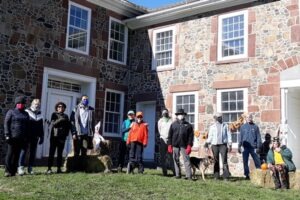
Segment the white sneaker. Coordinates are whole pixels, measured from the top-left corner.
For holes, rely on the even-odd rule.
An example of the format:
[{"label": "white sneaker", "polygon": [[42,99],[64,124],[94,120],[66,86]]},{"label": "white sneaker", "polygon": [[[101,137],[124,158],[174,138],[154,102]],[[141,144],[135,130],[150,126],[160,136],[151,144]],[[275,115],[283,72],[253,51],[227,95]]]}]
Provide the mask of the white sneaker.
[{"label": "white sneaker", "polygon": [[24,168],[25,167],[22,166],[18,167],[18,175],[23,176],[25,172],[24,173]]}]

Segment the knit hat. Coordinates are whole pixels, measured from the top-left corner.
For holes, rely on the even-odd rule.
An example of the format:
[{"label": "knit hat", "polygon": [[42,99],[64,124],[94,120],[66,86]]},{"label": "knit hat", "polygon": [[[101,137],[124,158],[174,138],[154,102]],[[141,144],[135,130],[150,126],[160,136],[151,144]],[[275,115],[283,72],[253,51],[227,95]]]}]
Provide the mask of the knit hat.
[{"label": "knit hat", "polygon": [[23,96],[19,96],[15,98],[15,104],[21,104],[19,103],[23,104],[26,104],[26,98]]}]

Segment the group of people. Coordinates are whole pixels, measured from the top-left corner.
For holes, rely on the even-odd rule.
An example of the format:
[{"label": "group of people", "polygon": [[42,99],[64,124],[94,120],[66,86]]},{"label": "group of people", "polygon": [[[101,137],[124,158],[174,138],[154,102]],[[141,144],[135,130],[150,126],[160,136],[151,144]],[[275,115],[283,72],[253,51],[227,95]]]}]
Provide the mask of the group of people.
[{"label": "group of people", "polygon": [[[15,108],[8,111],[5,117],[4,129],[5,139],[8,145],[5,163],[5,176],[13,176],[17,173],[23,176],[25,163],[26,154],[29,152],[28,173],[33,174],[33,168],[37,145],[44,143],[44,121],[40,109],[40,99],[34,99],[31,103],[30,108],[25,109],[26,99],[18,96],[15,100]],[[94,109],[89,104],[88,96],[83,95],[80,102],[72,111],[70,118],[65,113],[66,105],[62,102],[58,102],[49,122],[50,130],[50,144],[47,173],[51,175],[55,152],[57,151],[57,173],[61,173],[63,151],[66,139],[70,131],[72,135],[74,148],[74,156],[87,156],[87,150],[93,148],[92,142],[95,130],[95,122]],[[289,171],[295,171],[296,169],[292,159],[292,154],[286,143],[280,144],[280,138],[274,137],[272,143],[270,134],[266,134],[264,143],[262,143],[261,136],[258,126],[253,121],[253,115],[247,114],[245,123],[240,128],[240,135],[238,147],[238,152],[242,154],[245,178],[249,180],[249,155],[251,155],[256,168],[261,168],[261,163],[266,162],[272,174],[276,188],[288,188],[287,176]],[[182,156],[185,169],[185,178],[192,181],[191,165],[189,156],[192,150],[194,135],[193,127],[186,119],[187,114],[184,109],[180,109],[175,113],[176,119],[173,121],[167,109],[162,109],[162,116],[159,120],[157,125],[160,138],[160,162],[164,176],[168,176],[167,169],[171,169],[175,178],[181,178],[180,156]],[[128,118],[123,122],[121,130],[122,136],[119,148],[118,171],[122,171],[125,161],[126,156],[128,156],[127,173],[132,173],[136,166],[139,173],[143,173],[144,169],[143,160],[143,152],[148,143],[148,125],[143,119],[143,113],[130,110],[127,114]],[[214,115],[214,123],[210,126],[207,140],[204,146],[207,154],[210,148],[215,161],[213,171],[215,179],[220,179],[220,154],[222,162],[223,170],[222,176],[224,180],[228,180],[230,173],[227,160],[228,154],[232,149],[232,140],[231,133],[227,123],[223,123],[222,114],[218,113]]]},{"label": "group of people", "polygon": [[[24,175],[25,171],[24,167],[27,153],[29,153],[28,167],[27,172],[30,174],[34,174],[33,168],[36,155],[37,145],[44,143],[44,121],[40,109],[40,100],[36,99],[32,100],[30,108],[26,108],[26,97],[20,96],[15,99],[15,107],[7,112],[4,123],[4,133],[7,146],[7,151],[5,161],[5,177],[15,176],[17,172],[20,175]],[[91,145],[94,133],[95,122],[94,109],[89,104],[88,96],[83,95],[79,104],[74,108],[70,117],[65,112],[66,108],[66,104],[62,102],[56,103],[53,114],[52,112],[50,121],[46,121],[50,127],[50,143],[47,174],[53,173],[52,170],[55,152],[57,156],[56,160],[57,164],[57,173],[61,173],[62,161],[62,157],[66,139],[70,132],[70,130],[73,138],[74,150],[74,156],[86,156],[87,150]]]}]

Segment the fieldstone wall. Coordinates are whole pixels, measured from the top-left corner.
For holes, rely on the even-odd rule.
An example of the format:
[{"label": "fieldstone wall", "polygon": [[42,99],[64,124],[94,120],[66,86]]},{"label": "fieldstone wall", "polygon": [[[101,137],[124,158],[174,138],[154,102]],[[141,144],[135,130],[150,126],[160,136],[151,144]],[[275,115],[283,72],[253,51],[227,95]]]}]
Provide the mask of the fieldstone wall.
[{"label": "fieldstone wall", "polygon": [[[89,55],[85,55],[66,50],[65,48],[66,40],[66,30],[68,14],[68,0],[24,0],[20,1],[14,0],[12,1],[0,1],[0,84],[0,146],[0,163],[2,163],[5,153],[5,147],[3,139],[3,125],[4,117],[7,111],[14,106],[14,98],[19,95],[25,95],[28,99],[28,106],[32,98],[41,98],[43,71],[46,64],[58,69],[71,72],[87,74],[87,75],[97,77],[96,106],[96,119],[102,121],[104,106],[105,88],[119,89],[123,91],[127,91],[129,79],[129,71],[127,66],[117,64],[107,61],[109,22],[109,15],[121,20],[123,17],[115,13],[82,0],[73,0],[75,2],[92,9],[92,15],[90,51]],[[127,101],[124,109],[127,109]]]},{"label": "fieldstone wall", "polygon": [[[172,92],[198,91],[199,105],[198,127],[201,132],[207,131],[212,122],[213,115],[216,111],[216,97],[217,89],[234,88],[243,86],[248,88],[248,111],[254,113],[255,121],[260,128],[262,134],[270,133],[274,136],[280,121],[280,72],[288,68],[298,65],[300,61],[299,35],[293,31],[299,30],[299,5],[297,0],[283,0],[281,1],[268,1],[268,3],[255,3],[242,7],[233,8],[229,10],[212,12],[163,25],[164,26],[176,26],[175,63],[175,69],[156,72],[151,70],[151,46],[152,30],[163,26],[150,27],[133,31],[130,36],[130,64],[143,74],[133,73],[131,77],[131,89],[128,94],[145,93],[157,90],[157,107],[158,111],[165,107],[172,111]],[[233,12],[237,10],[248,10],[249,15],[248,24],[248,35],[249,39],[248,58],[223,62],[217,61],[217,34],[218,16],[226,12]],[[234,174],[243,175],[242,156],[235,151],[229,155],[230,171]],[[195,84],[200,87],[195,90]]]}]

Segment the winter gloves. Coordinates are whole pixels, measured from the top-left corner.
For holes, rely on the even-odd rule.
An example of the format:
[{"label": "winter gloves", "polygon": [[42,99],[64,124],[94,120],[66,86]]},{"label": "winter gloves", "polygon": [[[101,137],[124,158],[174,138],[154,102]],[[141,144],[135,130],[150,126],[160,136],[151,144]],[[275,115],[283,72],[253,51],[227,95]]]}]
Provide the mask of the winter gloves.
[{"label": "winter gloves", "polygon": [[172,154],[173,153],[173,149],[172,145],[168,145],[168,152]]},{"label": "winter gloves", "polygon": [[188,156],[191,152],[191,146],[189,144],[186,149],[186,153]]}]

